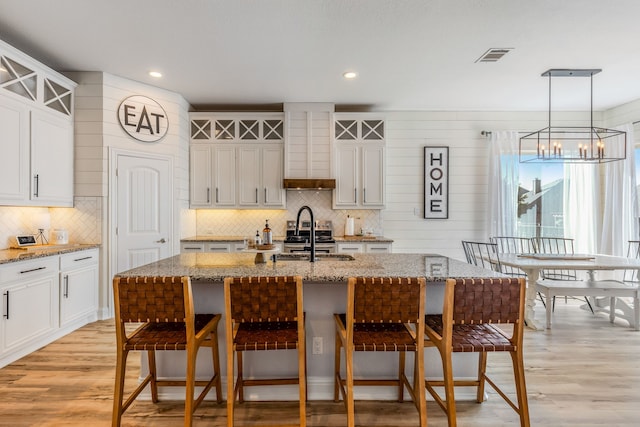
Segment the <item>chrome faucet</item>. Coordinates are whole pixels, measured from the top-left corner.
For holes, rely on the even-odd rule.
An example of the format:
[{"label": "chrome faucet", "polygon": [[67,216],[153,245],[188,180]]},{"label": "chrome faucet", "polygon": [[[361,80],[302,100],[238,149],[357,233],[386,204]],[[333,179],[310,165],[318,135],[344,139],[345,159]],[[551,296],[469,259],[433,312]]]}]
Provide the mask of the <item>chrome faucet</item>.
[{"label": "chrome faucet", "polygon": [[310,207],[305,205],[300,208],[297,214],[297,217],[295,229],[295,236],[299,235],[300,216],[303,211],[306,210],[309,212],[311,225],[310,236],[310,262],[315,262],[316,258],[315,253],[315,225],[314,216],[312,211]]}]

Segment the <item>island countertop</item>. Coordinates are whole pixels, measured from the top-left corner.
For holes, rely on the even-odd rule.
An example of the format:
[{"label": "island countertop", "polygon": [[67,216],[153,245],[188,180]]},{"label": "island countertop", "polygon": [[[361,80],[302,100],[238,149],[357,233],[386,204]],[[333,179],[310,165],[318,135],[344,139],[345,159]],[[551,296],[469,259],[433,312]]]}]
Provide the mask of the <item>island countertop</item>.
[{"label": "island countertop", "polygon": [[[226,313],[223,282],[226,277],[249,276],[300,275],[304,282],[304,300],[306,339],[306,347],[312,350],[315,340],[321,340],[323,348],[318,352],[308,352],[308,380],[307,387],[309,400],[333,400],[335,324],[332,313],[344,313],[347,305],[347,278],[353,276],[376,276],[425,277],[428,281],[425,308],[426,313],[441,313],[444,299],[444,279],[451,277],[495,277],[497,273],[437,254],[401,254],[397,253],[353,254],[354,260],[348,261],[321,259],[316,262],[287,260],[254,264],[255,253],[185,253],[144,265],[118,274],[125,277],[146,276],[190,276],[193,284],[195,313]],[[295,352],[261,352],[259,356],[247,355],[247,362],[252,357],[260,357],[260,367],[252,375],[290,377],[297,366]],[[244,397],[248,400],[294,400],[298,398],[298,387],[293,385],[267,387],[257,387]],[[380,352],[388,354],[378,355],[359,368],[382,377],[396,375],[398,357],[392,352]],[[170,378],[184,378],[184,360],[174,352],[158,352],[159,375]],[[456,353],[453,357],[458,365],[457,374],[463,377],[473,377],[476,373],[477,360],[472,353]],[[396,388],[384,387],[356,397],[377,400],[397,400]],[[425,354],[425,362],[432,377],[441,377],[439,355],[433,351]],[[225,348],[225,327],[220,327],[219,344],[221,349]],[[225,376],[226,352],[221,351],[222,376]],[[183,399],[185,395],[175,394],[171,398]],[[143,364],[142,376],[147,375]]]},{"label": "island countertop", "polygon": [[255,254],[249,253],[184,253],[119,273],[118,276],[149,276],[153,275],[170,276],[189,276],[195,282],[222,282],[225,277],[250,276],[299,275],[307,282],[346,282],[350,276],[405,277],[424,277],[429,281],[443,281],[448,278],[463,277],[496,277],[500,275],[487,269],[479,268],[458,260],[435,254],[353,254],[355,259],[350,261],[322,259],[314,262],[295,260],[279,260],[258,264],[254,263]]}]

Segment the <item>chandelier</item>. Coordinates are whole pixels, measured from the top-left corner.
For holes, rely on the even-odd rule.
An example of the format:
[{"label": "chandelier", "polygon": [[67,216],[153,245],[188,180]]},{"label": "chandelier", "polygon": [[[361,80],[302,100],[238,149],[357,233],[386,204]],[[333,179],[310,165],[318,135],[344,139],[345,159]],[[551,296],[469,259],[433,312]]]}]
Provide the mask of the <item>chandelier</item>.
[{"label": "chandelier", "polygon": [[[622,131],[593,126],[593,75],[599,73],[602,69],[550,69],[541,75],[548,77],[549,85],[549,104],[548,127],[539,130],[525,135],[520,138],[519,149],[519,158],[521,163],[571,162],[576,163],[602,163],[626,159],[626,133]],[[590,127],[565,127],[551,126],[551,77],[590,77]]]}]

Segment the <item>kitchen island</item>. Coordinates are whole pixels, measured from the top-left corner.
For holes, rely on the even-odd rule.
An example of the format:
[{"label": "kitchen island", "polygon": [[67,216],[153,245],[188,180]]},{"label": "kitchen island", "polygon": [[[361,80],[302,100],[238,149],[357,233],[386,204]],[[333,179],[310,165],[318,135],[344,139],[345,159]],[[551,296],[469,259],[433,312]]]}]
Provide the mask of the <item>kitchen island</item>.
[{"label": "kitchen island", "polygon": [[[352,259],[325,257],[313,263],[301,260],[271,260],[262,264],[254,264],[254,253],[185,253],[117,274],[124,277],[157,275],[172,276],[189,276],[192,280],[196,312],[224,313],[223,282],[225,277],[234,276],[301,275],[304,283],[304,307],[306,315],[308,391],[309,399],[328,400],[333,399],[334,326],[333,313],[344,312],[346,305],[346,283],[349,276],[404,276],[418,276],[427,278],[426,307],[427,313],[441,313],[445,282],[448,277],[496,277],[497,273],[470,265],[464,262],[434,254],[354,254]],[[245,376],[253,377],[267,376],[266,372],[256,370],[251,357],[260,357],[262,366],[269,366],[268,375],[290,375],[297,365],[295,352],[272,351],[246,355]],[[394,375],[397,365],[395,354],[357,354],[355,375]],[[245,400],[297,400],[297,386],[275,386],[271,387],[250,387],[245,392]],[[168,378],[178,378],[183,375],[184,354],[160,354],[158,363],[159,375]],[[396,399],[395,389],[389,387],[367,387],[356,389],[356,399]],[[455,371],[458,376],[473,376],[477,365],[477,356],[472,354],[455,354]],[[428,376],[441,376],[440,358],[435,349],[425,349],[425,368]],[[198,374],[204,376],[210,366],[210,356],[204,348],[199,355]],[[219,327],[221,366],[226,367],[224,317]],[[183,390],[160,390],[162,399],[182,399]],[[146,357],[142,357],[144,371],[146,368]],[[223,371],[223,382],[227,379]],[[413,365],[407,360],[408,367]]]}]

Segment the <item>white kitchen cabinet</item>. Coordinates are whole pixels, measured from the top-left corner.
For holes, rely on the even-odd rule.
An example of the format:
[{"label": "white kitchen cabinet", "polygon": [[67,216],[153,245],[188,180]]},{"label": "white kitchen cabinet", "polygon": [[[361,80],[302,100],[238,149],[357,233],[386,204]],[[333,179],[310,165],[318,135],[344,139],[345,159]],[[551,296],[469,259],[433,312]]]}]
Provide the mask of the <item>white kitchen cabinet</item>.
[{"label": "white kitchen cabinet", "polygon": [[365,246],[365,252],[368,253],[391,253],[392,251],[392,243],[387,243],[379,242],[377,243],[366,243]]},{"label": "white kitchen cabinet", "polygon": [[284,118],[282,114],[262,113],[191,113],[190,118],[191,124],[190,205],[193,208],[252,208],[283,209],[285,205],[285,192],[283,187],[284,165],[283,143],[284,137]]},{"label": "white kitchen cabinet", "polygon": [[29,145],[30,141],[29,118],[29,110],[25,104],[0,94],[0,142],[0,156],[3,160],[3,166],[0,170],[0,204],[16,204],[28,200],[29,184]]},{"label": "white kitchen cabinet", "polygon": [[238,172],[239,205],[245,207],[284,208],[283,169],[283,149],[281,144],[266,146],[253,144],[249,146],[238,147]]},{"label": "white kitchen cabinet", "polygon": [[2,142],[0,151],[3,161],[3,170],[0,174],[0,205],[41,206],[73,206],[73,94],[75,83],[0,41],[0,137]]},{"label": "white kitchen cabinet", "polygon": [[99,252],[97,248],[91,250],[81,251],[60,255],[60,327],[64,328],[76,324],[80,326],[97,319],[98,299],[99,264]]},{"label": "white kitchen cabinet", "polygon": [[99,270],[99,250],[94,248],[58,255],[45,256],[23,261],[11,262],[0,265],[0,288],[2,317],[0,319],[0,367],[12,362],[65,335],[75,329],[97,319],[98,305]]},{"label": "white kitchen cabinet", "polygon": [[73,124],[70,118],[60,116],[54,113],[35,110],[31,112],[31,201],[43,206],[73,206]]},{"label": "white kitchen cabinet", "polygon": [[204,252],[204,243],[202,242],[181,242],[181,253],[196,252]]},{"label": "white kitchen cabinet", "polygon": [[190,148],[190,208],[200,208],[212,207],[212,199],[211,194],[213,185],[212,174],[212,160],[213,162],[212,147],[209,145],[192,145]]},{"label": "white kitchen cabinet", "polygon": [[392,252],[392,243],[386,242],[365,242],[338,242],[337,245],[337,253],[390,253]]},{"label": "white kitchen cabinet", "polygon": [[214,243],[209,243],[205,244],[205,252],[214,253],[227,253],[231,252],[231,243],[228,243],[216,242]]},{"label": "white kitchen cabinet", "polygon": [[360,243],[352,242],[339,242],[341,243],[337,243],[337,253],[364,253],[364,248],[365,250],[364,244]]},{"label": "white kitchen cabinet", "polygon": [[236,155],[234,147],[208,144],[200,145],[193,144],[190,148],[190,208],[197,208],[234,207],[236,203]]},{"label": "white kitchen cabinet", "polygon": [[358,209],[383,209],[385,202],[385,157],[384,120],[335,119],[335,156],[336,188],[334,192],[333,207],[337,209],[353,208]]},{"label": "white kitchen cabinet", "polygon": [[0,366],[5,366],[4,361],[8,359],[12,361],[17,359],[47,343],[46,338],[57,330],[58,324],[58,286],[59,282],[58,273],[58,256],[39,258],[34,260],[11,263],[0,267],[0,293],[2,297],[2,318],[0,322]]}]

